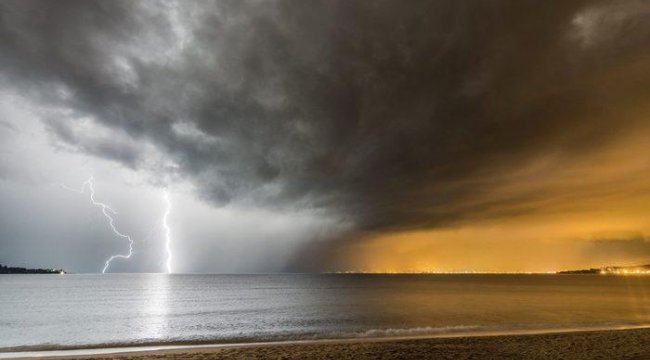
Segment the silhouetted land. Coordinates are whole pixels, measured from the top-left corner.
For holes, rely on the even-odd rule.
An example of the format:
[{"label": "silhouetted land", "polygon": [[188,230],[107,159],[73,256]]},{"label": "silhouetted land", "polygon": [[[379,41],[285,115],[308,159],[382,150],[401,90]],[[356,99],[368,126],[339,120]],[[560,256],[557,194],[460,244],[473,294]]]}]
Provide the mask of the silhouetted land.
[{"label": "silhouetted land", "polygon": [[599,268],[595,268],[574,270],[559,271],[558,274],[594,274],[617,275],[650,275],[650,263],[649,265],[629,266],[611,266]]},{"label": "silhouetted land", "polygon": [[5,266],[0,264],[0,274],[58,274],[65,273],[64,269],[31,269],[19,267],[11,267]]}]

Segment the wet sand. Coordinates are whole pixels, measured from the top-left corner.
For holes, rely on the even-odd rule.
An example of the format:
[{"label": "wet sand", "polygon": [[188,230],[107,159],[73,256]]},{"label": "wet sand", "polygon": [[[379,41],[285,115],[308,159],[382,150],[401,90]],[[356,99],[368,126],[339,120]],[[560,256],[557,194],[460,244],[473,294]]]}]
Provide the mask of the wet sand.
[{"label": "wet sand", "polygon": [[369,341],[364,340],[343,342],[258,345],[227,348],[209,347],[186,349],[162,350],[104,355],[91,355],[80,357],[56,357],[56,359],[71,359],[75,358],[92,359],[121,360],[186,359],[190,360],[209,359],[578,359],[650,359],[650,329],[595,331],[529,335],[478,336],[472,337]]}]

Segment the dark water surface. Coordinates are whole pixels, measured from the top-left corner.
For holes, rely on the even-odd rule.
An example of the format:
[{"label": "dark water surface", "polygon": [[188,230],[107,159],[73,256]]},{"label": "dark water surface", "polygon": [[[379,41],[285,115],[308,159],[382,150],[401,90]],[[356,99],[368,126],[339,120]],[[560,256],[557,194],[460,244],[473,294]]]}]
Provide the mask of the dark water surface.
[{"label": "dark water surface", "polygon": [[108,274],[103,275],[0,275],[0,351],[73,347],[87,347],[179,342],[228,342],[353,337],[400,336],[471,332],[623,326],[650,324],[650,277],[636,276],[561,275],[229,275]]}]

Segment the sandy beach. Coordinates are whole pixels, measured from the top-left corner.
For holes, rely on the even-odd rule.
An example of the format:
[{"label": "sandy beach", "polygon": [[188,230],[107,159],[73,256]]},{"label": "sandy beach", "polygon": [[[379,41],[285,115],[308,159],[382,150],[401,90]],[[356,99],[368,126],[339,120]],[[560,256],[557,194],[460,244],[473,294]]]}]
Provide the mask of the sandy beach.
[{"label": "sandy beach", "polygon": [[650,359],[650,329],[627,330],[591,331],[529,335],[510,335],[398,340],[364,341],[365,340],[311,344],[257,345],[226,348],[222,347],[147,351],[105,355],[92,355],[69,357],[50,357],[50,359],[92,359],[113,360],[186,359],[190,360],[209,359]]}]

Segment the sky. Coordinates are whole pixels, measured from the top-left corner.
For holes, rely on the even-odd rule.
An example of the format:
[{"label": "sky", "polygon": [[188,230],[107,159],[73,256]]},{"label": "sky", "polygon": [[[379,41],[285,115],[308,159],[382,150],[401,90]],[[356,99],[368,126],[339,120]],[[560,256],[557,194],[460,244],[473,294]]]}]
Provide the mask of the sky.
[{"label": "sky", "polygon": [[395,0],[79,1],[0,0],[0,264],[35,267],[62,267],[71,272],[100,272],[109,256],[128,252],[128,242],[112,233],[106,218],[86,193],[74,192],[92,175],[96,199],[114,208],[115,227],[134,239],[133,256],[111,262],[110,272],[165,272],[164,193],[170,194],[169,230],[173,272],[470,271],[549,271],[597,266],[650,263],[650,4],[646,1],[399,1]]}]

